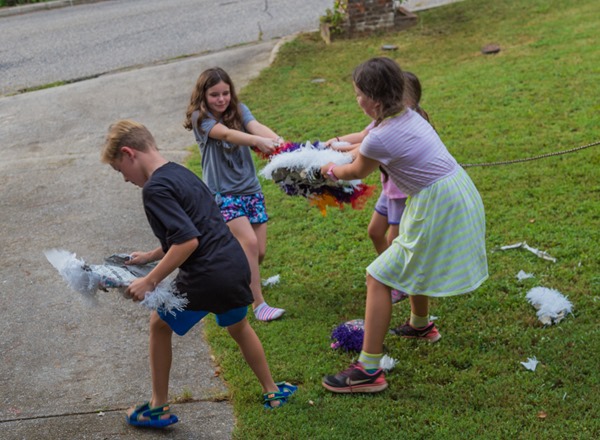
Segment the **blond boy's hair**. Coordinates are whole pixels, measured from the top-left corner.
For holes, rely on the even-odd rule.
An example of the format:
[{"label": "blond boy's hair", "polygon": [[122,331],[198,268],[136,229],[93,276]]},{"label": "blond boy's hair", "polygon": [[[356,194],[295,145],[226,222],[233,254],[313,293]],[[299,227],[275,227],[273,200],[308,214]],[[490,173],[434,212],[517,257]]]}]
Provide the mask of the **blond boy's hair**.
[{"label": "blond boy's hair", "polygon": [[120,159],[122,153],[121,148],[126,146],[139,151],[158,150],[155,140],[151,133],[144,125],[132,120],[119,120],[110,126],[101,154],[101,162],[109,164],[116,160]]}]

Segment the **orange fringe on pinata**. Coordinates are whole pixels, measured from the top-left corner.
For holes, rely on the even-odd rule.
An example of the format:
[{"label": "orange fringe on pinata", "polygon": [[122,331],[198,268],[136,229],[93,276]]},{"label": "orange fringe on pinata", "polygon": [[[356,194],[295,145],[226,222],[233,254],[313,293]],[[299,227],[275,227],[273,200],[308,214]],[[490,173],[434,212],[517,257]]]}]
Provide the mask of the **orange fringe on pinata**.
[{"label": "orange fringe on pinata", "polygon": [[327,206],[336,206],[343,210],[343,204],[334,197],[328,194],[310,195],[309,202],[311,206],[316,206],[320,211],[323,217],[327,215]]},{"label": "orange fringe on pinata", "polygon": [[[310,206],[316,206],[320,211],[323,216],[327,215],[327,206],[338,207],[340,210],[344,208],[343,202],[339,200],[331,194],[323,193],[321,194],[314,194],[309,197]],[[354,210],[362,210],[365,206],[368,199],[374,192],[377,186],[371,185],[367,185],[362,183],[357,186],[356,191],[351,196],[349,202]]]},{"label": "orange fringe on pinata", "polygon": [[360,210],[364,208],[367,201],[375,191],[376,187],[375,185],[369,185],[362,183],[358,185],[358,190],[353,193],[351,200],[351,205],[353,209]]}]

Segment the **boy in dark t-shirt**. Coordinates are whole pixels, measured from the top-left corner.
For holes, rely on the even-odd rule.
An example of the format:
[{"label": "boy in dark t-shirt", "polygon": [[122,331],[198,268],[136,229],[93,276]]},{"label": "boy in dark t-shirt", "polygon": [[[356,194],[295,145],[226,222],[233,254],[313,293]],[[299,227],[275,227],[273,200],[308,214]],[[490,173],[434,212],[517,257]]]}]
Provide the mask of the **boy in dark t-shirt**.
[{"label": "boy in dark t-shirt", "polygon": [[298,388],[285,382],[275,383],[272,379],[261,342],[246,319],[247,306],[254,301],[250,287],[250,269],[243,249],[224,222],[212,195],[206,186],[194,173],[182,166],[168,161],[161,155],[151,134],[143,124],[128,120],[121,120],[110,126],[101,160],[123,175],[124,180],[142,188],[144,208],[150,225],[161,246],[147,252],[133,252],[129,264],[145,264],[152,261],[161,260],[148,275],[137,279],[126,289],[126,295],[139,302],[162,281],[178,268],[175,284],[178,293],[186,296],[188,303],[183,311],[153,312],[150,319],[150,359],[153,389],[151,401],[128,410],[126,420],[132,425],[162,428],[178,421],[177,417],[170,413],[168,402],[168,384],[171,361],[171,336],[173,331],[182,336],[209,313],[215,314],[218,325],[226,328],[239,346],[245,359],[261,383],[266,408],[281,406]]}]

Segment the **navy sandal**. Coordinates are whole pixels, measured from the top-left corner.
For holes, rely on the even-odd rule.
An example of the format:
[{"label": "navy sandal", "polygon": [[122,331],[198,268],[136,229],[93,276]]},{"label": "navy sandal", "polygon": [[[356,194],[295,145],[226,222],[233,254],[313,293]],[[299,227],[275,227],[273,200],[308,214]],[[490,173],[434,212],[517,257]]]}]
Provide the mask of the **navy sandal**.
[{"label": "navy sandal", "polygon": [[[297,391],[298,387],[286,382],[278,382],[276,384],[279,390],[278,392],[274,392],[268,393],[263,394],[264,407],[267,409],[272,409],[283,406],[287,402],[289,397]],[[273,406],[271,402],[279,402],[279,404]]]},{"label": "navy sandal", "polygon": [[[126,415],[126,420],[128,424],[139,427],[162,428],[178,422],[178,418],[174,414],[170,414],[170,408],[168,404],[152,408],[148,401],[136,407],[130,415]],[[169,415],[169,418],[160,418],[165,415]],[[144,420],[140,420],[140,418],[144,418]]]}]

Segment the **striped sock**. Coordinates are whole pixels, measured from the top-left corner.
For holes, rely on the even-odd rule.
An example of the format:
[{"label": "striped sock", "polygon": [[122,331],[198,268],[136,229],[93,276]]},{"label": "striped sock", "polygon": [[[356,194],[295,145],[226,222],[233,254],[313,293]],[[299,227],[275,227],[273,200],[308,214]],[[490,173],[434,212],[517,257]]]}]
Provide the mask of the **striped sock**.
[{"label": "striped sock", "polygon": [[284,309],[277,308],[271,307],[265,302],[264,302],[254,309],[255,318],[261,321],[269,321],[277,319],[282,316],[285,311]]},{"label": "striped sock", "polygon": [[379,354],[371,354],[361,350],[358,361],[359,361],[367,372],[368,373],[373,373],[379,369],[380,362],[382,357],[383,357],[383,353]]},{"label": "striped sock", "polygon": [[418,316],[416,315],[411,312],[410,321],[410,325],[414,328],[418,329],[426,327],[429,323],[429,317],[428,315],[424,317]]}]

